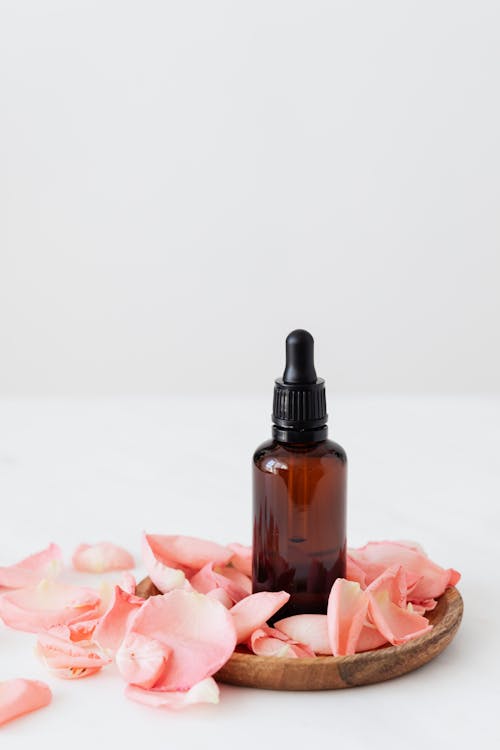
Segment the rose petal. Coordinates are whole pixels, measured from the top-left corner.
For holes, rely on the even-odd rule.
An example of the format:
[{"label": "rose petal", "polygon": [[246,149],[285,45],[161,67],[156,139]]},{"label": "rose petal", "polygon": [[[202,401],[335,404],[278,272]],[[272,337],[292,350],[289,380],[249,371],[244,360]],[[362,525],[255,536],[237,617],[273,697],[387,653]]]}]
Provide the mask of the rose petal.
[{"label": "rose petal", "polygon": [[259,628],[271,618],[290,598],[290,594],[284,591],[278,592],[259,592],[246,597],[232,607],[229,611],[232,616],[236,630],[238,643],[242,643],[248,639],[253,631]]},{"label": "rose petal", "polygon": [[182,589],[186,581],[185,571],[176,568],[174,563],[163,556],[160,545],[156,545],[152,536],[144,535],[142,550],[143,561],[147,571],[148,575],[156,587],[163,593],[176,589]]},{"label": "rose petal", "polygon": [[367,622],[365,622],[358,639],[356,646],[356,653],[358,653],[376,649],[387,643],[387,638],[381,634],[375,626]]},{"label": "rose petal", "polygon": [[232,543],[227,545],[229,549],[233,552],[231,559],[231,564],[237,569],[250,578],[252,577],[252,547],[250,546],[242,545],[238,543]]},{"label": "rose petal", "polygon": [[358,565],[350,554],[346,554],[346,579],[350,581],[357,582],[360,584],[361,588],[366,588],[367,582],[367,578],[365,573],[359,565]]},{"label": "rose petal", "polygon": [[225,590],[221,588],[215,588],[208,592],[206,595],[211,598],[215,599],[221,603],[228,609],[232,607],[234,603]]},{"label": "rose petal", "polygon": [[94,640],[108,653],[112,655],[118,650],[129,628],[134,616],[144,604],[144,600],[123,590],[119,586],[115,586],[113,596],[108,609],[100,619],[94,631]]},{"label": "rose petal", "polygon": [[147,600],[134,618],[129,632],[136,633],[155,639],[166,645],[171,651],[165,670],[155,688],[167,691],[186,690],[201,680],[212,675],[222,667],[230,657],[236,644],[236,634],[232,617],[229,611],[218,601],[198,593],[180,590],[175,590],[166,594],[152,597]]},{"label": "rose petal", "polygon": [[[234,604],[249,595],[248,588],[245,582],[245,589],[240,585],[241,581],[240,577],[247,580],[245,576],[233,568],[232,574],[236,574],[237,582],[225,575],[214,570],[214,564],[209,562],[190,578],[190,583],[194,590],[206,594],[217,588],[222,588],[228,595]],[[230,569],[225,567],[224,573]]]},{"label": "rose petal", "polygon": [[128,551],[109,542],[103,542],[92,545],[84,544],[79,545],[75,551],[72,559],[73,567],[78,571],[94,573],[101,573],[116,570],[127,570],[135,567],[135,563],[133,558]]},{"label": "rose petal", "polygon": [[315,614],[305,614],[288,617],[275,623],[274,627],[296,642],[303,644],[310,648],[314,653],[318,654],[331,655],[332,651],[328,635],[327,615]]},{"label": "rose petal", "polygon": [[129,684],[125,690],[126,696],[131,699],[143,704],[159,708],[178,710],[197,703],[211,703],[215,704],[219,702],[219,689],[214,679],[210,677],[199,682],[186,691],[169,691],[147,690]]},{"label": "rose petal", "polygon": [[121,589],[130,594],[134,595],[137,587],[136,580],[134,576],[129,572],[124,572],[121,577],[118,584]]},{"label": "rose petal", "polygon": [[401,592],[404,585],[404,569],[400,568],[386,570],[367,588],[366,593],[369,598],[369,617],[377,629],[386,639],[395,646],[404,643],[429,631],[432,627],[426,618],[406,608],[405,603],[402,605]]},{"label": "rose petal", "polygon": [[228,565],[217,568],[216,572],[224,576],[224,578],[229,579],[234,585],[238,587],[239,591],[243,592],[249,596],[252,592],[252,579],[234,567]]},{"label": "rose petal", "polygon": [[9,592],[0,596],[0,616],[6,625],[12,628],[29,632],[45,631],[55,626],[90,619],[97,610],[100,600],[99,596],[92,590],[63,584],[49,580],[43,580],[37,586]]},{"label": "rose petal", "polygon": [[417,582],[413,589],[409,594],[411,601],[419,602],[423,600],[437,598],[444,592],[447,587],[455,585],[460,578],[460,574],[452,569],[443,569],[431,560],[418,548],[412,543],[410,545],[398,542],[382,541],[384,542],[371,542],[359,549],[350,549],[349,554],[352,559],[366,574],[366,583],[369,584],[374,580],[385,570],[394,565],[400,565],[404,567],[408,577],[408,583],[411,584],[411,577]]},{"label": "rose petal", "polygon": [[35,585],[45,578],[50,577],[55,577],[61,568],[62,562],[62,554],[60,548],[54,544],[50,544],[47,548],[40,552],[34,554],[13,565],[5,567],[0,567],[0,587],[8,588],[12,589],[23,588]]},{"label": "rose petal", "polygon": [[407,576],[404,567],[395,565],[383,571],[366,589],[373,594],[379,594],[383,592],[387,593],[391,602],[401,608],[406,608],[407,602]]},{"label": "rose petal", "polygon": [[148,543],[154,554],[160,562],[170,567],[183,569],[185,572],[198,570],[211,561],[215,565],[223,565],[229,562],[233,553],[228,547],[220,545],[212,541],[187,536],[175,535],[145,535]]},{"label": "rose petal", "polygon": [[357,643],[368,611],[368,595],[361,588],[358,582],[351,582],[344,579],[337,579],[333,586],[329,597],[327,613],[328,632],[331,649],[334,656],[341,656],[355,653]]},{"label": "rose petal", "polygon": [[12,679],[6,681],[0,682],[0,725],[27,713],[42,708],[50,703],[52,696],[50,689],[46,684],[40,681],[21,679]]},{"label": "rose petal", "polygon": [[110,663],[111,659],[104,654],[94,642],[81,640],[74,641],[70,628],[63,626],[59,626],[46,633],[39,634],[36,649],[37,654],[53,674],[64,679],[76,679],[88,676],[98,671],[104,666]]},{"label": "rose petal", "polygon": [[125,637],[116,655],[117,666],[123,678],[129,683],[147,689],[151,688],[157,682],[164,672],[166,663],[171,651],[165,644],[155,639],[144,636],[137,633],[129,633]]},{"label": "rose petal", "polygon": [[273,656],[283,658],[315,658],[315,652],[305,645],[287,637],[285,634],[273,628],[267,626],[263,626],[252,633],[248,642],[248,646],[256,655],[265,656]]}]

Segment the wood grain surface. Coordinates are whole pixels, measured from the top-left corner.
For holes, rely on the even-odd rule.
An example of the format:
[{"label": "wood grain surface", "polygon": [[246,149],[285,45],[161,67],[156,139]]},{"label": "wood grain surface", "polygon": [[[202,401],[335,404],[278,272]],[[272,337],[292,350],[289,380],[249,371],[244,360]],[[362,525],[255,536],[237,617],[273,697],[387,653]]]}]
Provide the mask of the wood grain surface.
[{"label": "wood grain surface", "polygon": [[[250,653],[235,652],[231,658],[215,676],[218,681],[230,684],[263,689],[301,691],[338,689],[371,684],[392,679],[412,671],[426,664],[444,650],[452,640],[461,622],[463,611],[463,602],[457,588],[449,588],[440,598],[434,611],[428,613],[428,617],[433,626],[432,630],[420,637],[399,646],[390,646],[350,656],[341,657],[325,656],[299,659],[257,656]],[[145,598],[160,593],[147,577],[137,585],[136,594]]]}]

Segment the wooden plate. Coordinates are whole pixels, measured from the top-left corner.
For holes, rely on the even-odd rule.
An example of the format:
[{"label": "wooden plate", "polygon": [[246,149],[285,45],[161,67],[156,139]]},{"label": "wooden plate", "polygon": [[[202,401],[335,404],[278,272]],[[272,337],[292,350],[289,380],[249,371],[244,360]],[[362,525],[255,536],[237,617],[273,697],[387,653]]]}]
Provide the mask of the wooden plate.
[{"label": "wooden plate", "polygon": [[[344,688],[371,684],[388,680],[410,672],[424,665],[444,650],[452,640],[461,622],[463,611],[463,602],[457,588],[450,588],[440,597],[437,607],[427,615],[434,628],[426,634],[400,646],[390,646],[346,657],[322,656],[298,659],[257,656],[249,653],[235,652],[231,658],[215,676],[218,681],[234,685],[275,690],[324,690]],[[145,579],[137,586],[137,594],[145,597],[159,593],[149,579]]]}]

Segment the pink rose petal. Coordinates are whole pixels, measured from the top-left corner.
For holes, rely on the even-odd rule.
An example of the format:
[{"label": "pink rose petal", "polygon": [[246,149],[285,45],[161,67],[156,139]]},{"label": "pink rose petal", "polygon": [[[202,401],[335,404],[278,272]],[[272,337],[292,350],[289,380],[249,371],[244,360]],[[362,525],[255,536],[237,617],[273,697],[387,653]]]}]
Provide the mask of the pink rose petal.
[{"label": "pink rose petal", "polygon": [[333,586],[329,597],[327,615],[328,632],[331,649],[334,656],[341,656],[355,653],[357,644],[367,613],[369,600],[366,592],[361,589],[359,583],[348,581],[344,579],[337,579]]},{"label": "pink rose petal", "polygon": [[94,573],[101,573],[116,570],[127,570],[135,567],[135,563],[133,558],[128,551],[109,542],[103,542],[92,545],[84,544],[79,545],[75,551],[72,559],[73,567],[78,571]]},{"label": "pink rose petal", "polygon": [[366,574],[362,569],[355,561],[353,557],[349,553],[346,556],[346,579],[350,581],[357,582],[360,584],[361,588],[366,588],[367,582],[367,578]]},{"label": "pink rose petal", "polygon": [[186,578],[184,570],[176,567],[176,563],[166,558],[162,550],[161,545],[155,543],[153,535],[144,535],[142,550],[143,561],[147,571],[148,575],[156,587],[163,593],[176,589],[182,589],[186,582]]},{"label": "pink rose petal", "polygon": [[382,541],[384,542],[372,542],[359,549],[349,549],[349,555],[356,565],[363,570],[366,576],[366,583],[369,584],[377,578],[383,571],[392,566],[397,565],[403,566],[407,575],[409,587],[414,580],[416,584],[409,593],[410,600],[419,603],[424,600],[437,598],[444,592],[447,587],[455,585],[460,578],[460,574],[452,569],[443,569],[431,560],[416,545],[397,542]]},{"label": "pink rose petal", "polygon": [[221,566],[216,569],[216,572],[224,576],[224,578],[228,579],[237,587],[240,592],[244,592],[248,597],[252,592],[252,579],[234,567],[228,565],[226,566]]},{"label": "pink rose petal", "polygon": [[212,675],[222,667],[230,657],[236,644],[236,634],[233,619],[229,611],[218,601],[196,592],[174,590],[166,594],[149,598],[135,616],[129,632],[136,633],[157,640],[167,646],[171,651],[165,670],[155,688],[167,691],[187,690],[201,680]]},{"label": "pink rose petal", "polygon": [[225,574],[215,571],[214,564],[209,562],[190,578],[190,583],[193,589],[201,593],[206,594],[217,588],[223,589],[228,595],[234,604],[249,595],[248,594],[247,577],[234,569],[232,571],[233,578],[224,575],[231,570],[227,567],[223,568]]},{"label": "pink rose petal", "polygon": [[29,632],[45,631],[55,626],[90,619],[99,607],[100,598],[92,589],[76,587],[49,580],[43,580],[37,586],[4,593],[0,598],[0,616],[6,625],[12,628]]},{"label": "pink rose petal", "polygon": [[62,565],[62,556],[60,548],[56,544],[51,544],[44,550],[34,554],[13,565],[5,567],[0,567],[0,588],[18,589],[36,585],[43,579],[49,577],[54,577],[59,571]]},{"label": "pink rose petal", "polygon": [[152,688],[162,675],[171,651],[165,644],[157,640],[135,633],[129,633],[125,637],[116,655],[117,666],[123,678],[129,683],[147,689]]},{"label": "pink rose petal", "polygon": [[160,562],[170,567],[181,569],[185,572],[198,570],[211,561],[215,565],[223,565],[228,563],[234,553],[229,548],[211,541],[188,536],[174,535],[145,535],[148,543],[154,554]]},{"label": "pink rose petal", "polygon": [[52,695],[49,686],[40,681],[21,679],[12,679],[6,681],[0,682],[0,726],[13,719],[46,706],[51,702]]},{"label": "pink rose petal", "polygon": [[136,586],[137,586],[135,577],[129,572],[124,572],[121,577],[118,584],[122,590],[134,596],[136,590]]},{"label": "pink rose petal", "polygon": [[259,628],[269,620],[290,598],[290,594],[284,591],[278,592],[259,592],[246,597],[232,607],[229,611],[232,616],[236,630],[238,643],[242,643],[248,639],[253,631]]},{"label": "pink rose petal", "polygon": [[217,704],[219,701],[219,689],[216,682],[210,676],[199,682],[186,691],[170,691],[146,690],[132,685],[128,685],[125,690],[126,696],[131,699],[143,704],[158,708],[179,710],[198,703],[208,703]]},{"label": "pink rose petal", "polygon": [[381,634],[375,626],[367,622],[365,622],[356,644],[356,653],[358,653],[376,649],[387,643],[387,638]]},{"label": "pink rose petal", "polygon": [[283,633],[275,629],[268,626],[263,626],[252,633],[248,642],[248,646],[256,655],[265,656],[272,656],[282,658],[314,658],[315,654],[313,650],[304,644],[289,638]]},{"label": "pink rose petal", "polygon": [[108,654],[114,654],[120,646],[129,628],[134,616],[144,604],[144,599],[128,593],[118,586],[116,586],[108,609],[100,619],[94,631],[94,639]]},{"label": "pink rose petal", "polygon": [[221,603],[228,609],[232,607],[234,603],[225,590],[221,588],[213,589],[206,594],[209,597],[215,599]]},{"label": "pink rose petal", "polygon": [[95,643],[77,638],[73,640],[71,629],[66,626],[58,626],[45,633],[39,633],[36,649],[38,655],[52,673],[63,679],[76,679],[88,676],[98,671],[104,666],[110,663],[111,659],[104,654]]},{"label": "pink rose petal", "polygon": [[331,655],[332,651],[328,635],[327,615],[317,614],[304,614],[289,617],[276,622],[274,626],[277,630],[283,633],[291,639],[308,647],[316,654]]},{"label": "pink rose petal", "polygon": [[394,645],[399,645],[423,634],[432,628],[427,619],[421,615],[406,608],[401,593],[405,587],[404,578],[404,569],[400,567],[384,571],[381,575],[370,584],[366,591],[369,598],[369,617],[381,635]]},{"label": "pink rose petal", "polygon": [[231,564],[237,569],[250,578],[252,577],[252,547],[239,544],[240,543],[232,543],[226,546],[233,552],[231,559]]}]

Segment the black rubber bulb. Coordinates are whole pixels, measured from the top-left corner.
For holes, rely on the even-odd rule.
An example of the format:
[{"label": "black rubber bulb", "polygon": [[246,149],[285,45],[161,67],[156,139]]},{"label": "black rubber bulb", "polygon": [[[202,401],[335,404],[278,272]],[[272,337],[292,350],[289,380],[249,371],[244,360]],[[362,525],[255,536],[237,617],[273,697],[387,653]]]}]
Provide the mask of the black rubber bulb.
[{"label": "black rubber bulb", "polygon": [[286,339],[286,364],[283,376],[283,382],[286,384],[307,384],[316,383],[317,379],[314,363],[314,340],[312,336],[308,331],[302,329],[298,329],[291,332]]}]

